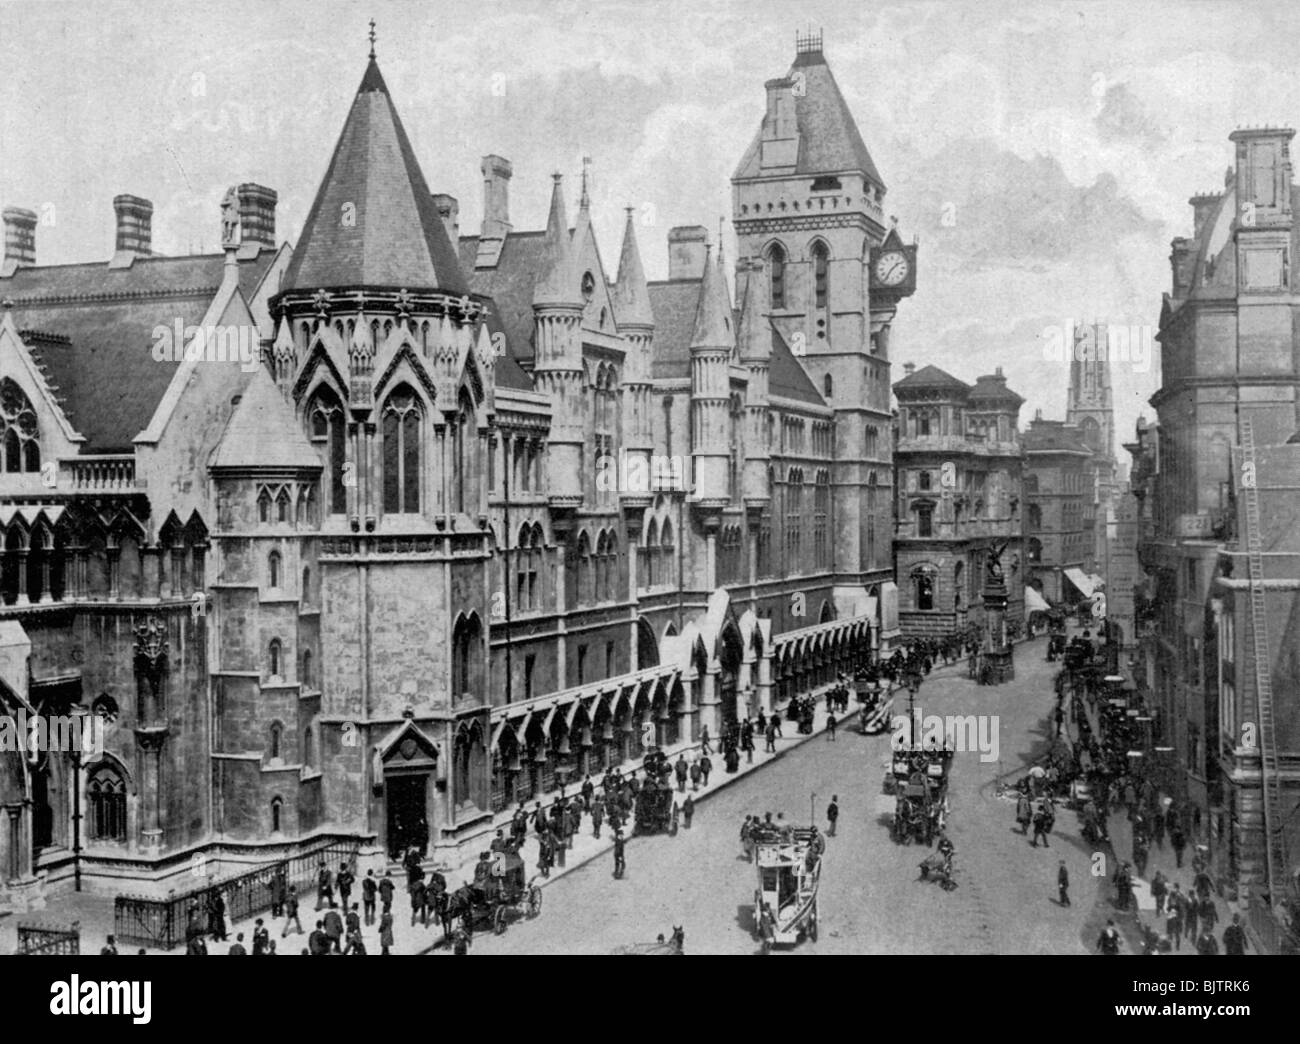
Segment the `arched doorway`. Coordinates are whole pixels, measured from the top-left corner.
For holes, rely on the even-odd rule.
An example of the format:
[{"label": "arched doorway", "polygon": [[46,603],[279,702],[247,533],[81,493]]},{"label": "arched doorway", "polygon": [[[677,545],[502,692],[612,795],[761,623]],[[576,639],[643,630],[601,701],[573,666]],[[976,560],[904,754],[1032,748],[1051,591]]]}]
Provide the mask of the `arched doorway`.
[{"label": "arched doorway", "polygon": [[641,670],[659,665],[658,644],[649,621],[642,617],[637,621],[637,669]]},{"label": "arched doorway", "polygon": [[718,659],[720,668],[718,678],[718,697],[720,704],[719,733],[725,736],[738,722],[737,698],[738,675],[743,658],[743,641],[734,621],[729,621],[719,637]]}]

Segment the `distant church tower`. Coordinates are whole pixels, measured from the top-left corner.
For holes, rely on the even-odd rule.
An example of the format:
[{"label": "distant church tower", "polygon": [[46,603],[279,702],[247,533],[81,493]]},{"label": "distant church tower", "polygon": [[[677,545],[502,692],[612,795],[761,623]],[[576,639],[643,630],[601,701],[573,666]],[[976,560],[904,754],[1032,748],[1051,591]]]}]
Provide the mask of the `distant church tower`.
[{"label": "distant church tower", "polygon": [[766,290],[761,308],[835,415],[834,463],[831,472],[836,611],[850,614],[892,580],[892,468],[889,330],[900,301],[915,290],[916,245],[904,244],[882,209],[886,189],[823,53],[819,33],[797,36],[795,61],[786,76],[766,81],[766,115],[733,176],[733,222],[739,245],[737,285],[759,283]]},{"label": "distant church tower", "polygon": [[1104,323],[1076,328],[1070,365],[1066,423],[1077,427],[1083,442],[1092,450],[1093,456],[1087,467],[1092,486],[1090,492],[1091,504],[1085,506],[1085,530],[1091,519],[1093,536],[1089,568],[1102,569],[1106,560],[1109,524],[1114,522],[1114,509],[1118,499],[1117,466],[1114,449],[1114,418],[1110,375],[1108,331]]}]

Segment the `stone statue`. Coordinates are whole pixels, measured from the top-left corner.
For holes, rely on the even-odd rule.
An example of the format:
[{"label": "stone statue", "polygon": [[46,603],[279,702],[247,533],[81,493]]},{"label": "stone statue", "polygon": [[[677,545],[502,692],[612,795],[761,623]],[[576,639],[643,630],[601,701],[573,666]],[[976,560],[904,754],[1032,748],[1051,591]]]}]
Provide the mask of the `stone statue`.
[{"label": "stone statue", "polygon": [[987,565],[988,577],[990,581],[999,582],[1003,580],[1003,572],[1001,564],[1001,557],[1009,543],[1005,541],[990,549]]},{"label": "stone statue", "polygon": [[226,192],[221,205],[222,213],[222,248],[237,248],[240,244],[240,223],[237,190],[233,187]]}]

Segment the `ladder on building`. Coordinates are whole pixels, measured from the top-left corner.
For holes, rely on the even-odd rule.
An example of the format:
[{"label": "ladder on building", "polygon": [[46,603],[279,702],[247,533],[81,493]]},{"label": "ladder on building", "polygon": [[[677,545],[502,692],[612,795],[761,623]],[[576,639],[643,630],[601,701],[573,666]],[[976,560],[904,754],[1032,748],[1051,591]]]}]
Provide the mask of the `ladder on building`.
[{"label": "ladder on building", "polygon": [[1252,421],[1243,419],[1241,428],[1242,474],[1240,483],[1244,497],[1245,511],[1245,532],[1248,569],[1254,668],[1256,689],[1262,792],[1263,826],[1267,881],[1271,900],[1274,904],[1283,895],[1286,866],[1280,798],[1279,763],[1275,732],[1271,683],[1271,656],[1268,634],[1254,446]]}]

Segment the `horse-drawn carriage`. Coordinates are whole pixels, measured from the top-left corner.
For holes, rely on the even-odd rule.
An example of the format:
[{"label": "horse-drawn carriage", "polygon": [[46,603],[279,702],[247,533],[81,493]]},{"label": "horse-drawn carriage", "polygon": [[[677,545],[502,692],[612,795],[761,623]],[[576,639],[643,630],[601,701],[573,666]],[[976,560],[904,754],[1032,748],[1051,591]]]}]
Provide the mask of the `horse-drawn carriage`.
[{"label": "horse-drawn carriage", "polygon": [[672,816],[674,801],[671,779],[672,767],[665,753],[659,747],[653,747],[646,755],[643,762],[645,778],[636,795],[634,811],[634,834],[675,833],[677,827]]},{"label": "horse-drawn carriage", "polygon": [[886,790],[895,796],[895,804],[891,835],[895,842],[905,844],[913,841],[927,845],[945,828],[949,809],[947,797],[948,776],[953,752],[949,749],[927,749],[916,751],[896,751],[893,758],[890,772],[886,777]]},{"label": "horse-drawn carriage", "polygon": [[525,917],[531,919],[539,915],[542,903],[542,892],[539,883],[527,881],[524,861],[513,844],[507,843],[504,848],[490,853],[489,859],[479,862],[485,869],[476,873],[474,882],[462,886],[450,894],[448,912],[451,918],[460,920],[466,932],[472,935],[474,930],[488,923],[496,935],[504,934],[510,921]]},{"label": "horse-drawn carriage", "polygon": [[861,733],[868,735],[878,734],[890,728],[893,699],[888,682],[860,673],[855,679],[856,696],[860,705],[859,726]]},{"label": "horse-drawn carriage", "polygon": [[758,884],[754,901],[754,920],[764,954],[768,953],[774,945],[793,945],[805,936],[815,942],[818,934],[818,909],[817,898],[824,841],[816,828],[760,828],[751,835],[755,843]]}]

